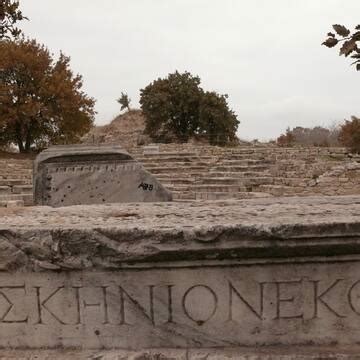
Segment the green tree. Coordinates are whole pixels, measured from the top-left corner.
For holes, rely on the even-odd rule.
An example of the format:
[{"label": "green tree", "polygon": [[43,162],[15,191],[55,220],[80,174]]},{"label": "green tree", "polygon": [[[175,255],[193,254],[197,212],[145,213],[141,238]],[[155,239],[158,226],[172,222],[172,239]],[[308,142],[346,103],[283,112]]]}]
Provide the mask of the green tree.
[{"label": "green tree", "polygon": [[121,96],[117,101],[121,106],[121,111],[125,109],[128,109],[126,110],[130,111],[130,106],[131,100],[127,94],[122,92],[121,91]]},{"label": "green tree", "polygon": [[360,118],[353,116],[352,115],[351,120],[352,121],[346,120],[345,119],[345,123],[340,127],[339,141],[352,152],[360,154]]},{"label": "green tree", "polygon": [[61,53],[58,59],[53,59],[46,47],[33,40],[20,39],[15,41],[2,40],[0,44],[0,144],[5,145],[13,143],[17,144],[21,152],[29,152],[33,144],[37,147],[43,147],[52,144],[62,144],[78,142],[82,136],[89,131],[93,124],[95,101],[82,91],[82,76],[74,75],[69,66],[70,58]]},{"label": "green tree", "polygon": [[236,114],[231,110],[229,108],[227,101],[228,95],[220,95],[215,92],[204,92],[200,104],[200,127],[208,139],[211,145],[224,145],[235,142],[237,138],[236,133],[239,122],[237,119]]},{"label": "green tree", "polygon": [[342,43],[339,54],[340,56],[344,55],[345,57],[349,56],[356,60],[351,64],[356,66],[356,70],[360,71],[360,49],[358,46],[360,43],[360,25],[357,25],[353,33],[343,25],[335,24],[333,28],[336,34],[330,32],[327,34],[328,38],[321,44],[329,48],[334,47],[340,43]]},{"label": "green tree", "polygon": [[159,78],[141,90],[140,102],[146,121],[146,127],[145,131],[153,138],[157,140],[163,140],[169,137],[173,136],[178,140],[186,142],[191,136],[200,135],[207,137],[212,144],[224,144],[236,138],[236,132],[239,122],[236,118],[236,115],[228,107],[226,95],[219,95],[214,92],[205,92],[200,86],[200,77],[194,76],[188,72],[180,73],[177,71],[163,79]]},{"label": "green tree", "polygon": [[19,21],[26,19],[23,15],[19,8],[19,1],[5,0],[0,0],[0,40],[6,38],[10,38],[10,36],[16,37],[22,32],[14,25]]}]

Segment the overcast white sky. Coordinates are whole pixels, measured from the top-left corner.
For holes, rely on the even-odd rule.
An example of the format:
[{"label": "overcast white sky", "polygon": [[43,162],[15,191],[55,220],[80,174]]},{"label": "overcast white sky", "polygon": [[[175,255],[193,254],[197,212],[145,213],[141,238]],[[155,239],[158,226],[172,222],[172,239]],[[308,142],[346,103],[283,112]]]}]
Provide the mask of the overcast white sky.
[{"label": "overcast white sky", "polygon": [[235,110],[241,122],[238,133],[241,138],[250,139],[254,138],[263,139],[275,138],[289,126],[305,126],[328,125],[354,115],[360,116],[360,73],[349,66],[349,60],[337,55],[337,50],[320,46],[332,24],[339,23],[353,27],[360,23],[360,0],[101,0],[21,0],[21,8],[30,21],[22,25],[25,34],[45,44],[56,54],[61,50],[72,59],[71,64],[74,71],[83,75],[85,91],[96,99],[97,124],[109,123],[120,110],[116,100],[123,90],[131,96],[133,107],[138,107],[139,90],[156,78],[165,76],[170,72],[187,70],[201,77],[203,88],[228,94],[231,107]]}]

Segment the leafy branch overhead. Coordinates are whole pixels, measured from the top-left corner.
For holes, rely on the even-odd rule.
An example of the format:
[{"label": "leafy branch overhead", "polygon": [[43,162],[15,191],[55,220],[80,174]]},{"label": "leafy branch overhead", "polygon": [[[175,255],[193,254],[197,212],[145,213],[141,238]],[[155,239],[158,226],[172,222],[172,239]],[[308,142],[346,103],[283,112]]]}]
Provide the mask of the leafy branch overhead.
[{"label": "leafy branch overhead", "polygon": [[347,57],[349,56],[356,60],[351,64],[356,66],[356,70],[360,71],[360,49],[358,45],[360,45],[360,25],[357,25],[353,33],[343,25],[336,24],[332,26],[335,32],[336,33],[330,32],[327,34],[328,38],[321,44],[330,48],[334,47],[339,44],[341,44],[339,55]]},{"label": "leafy branch overhead", "polygon": [[22,20],[27,18],[23,16],[22,12],[19,9],[19,2],[10,0],[0,0],[0,39],[7,38],[9,40],[10,36],[17,37],[21,32],[16,26],[15,28],[15,23]]}]

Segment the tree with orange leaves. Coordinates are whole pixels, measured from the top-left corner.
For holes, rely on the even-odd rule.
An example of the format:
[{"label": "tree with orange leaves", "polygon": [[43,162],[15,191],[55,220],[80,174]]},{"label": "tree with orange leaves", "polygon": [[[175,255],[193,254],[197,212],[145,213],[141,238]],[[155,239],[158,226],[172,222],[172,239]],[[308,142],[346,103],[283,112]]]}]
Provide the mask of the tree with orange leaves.
[{"label": "tree with orange leaves", "polygon": [[14,41],[0,40],[0,145],[6,145],[14,143],[18,146],[20,152],[29,152],[31,147],[43,148],[51,144],[62,144],[79,142],[82,135],[88,132],[93,125],[95,100],[87,95],[82,91],[82,76],[74,75],[69,66],[70,58],[61,53],[58,59],[54,59],[47,48],[33,40],[18,39]]},{"label": "tree with orange leaves", "polygon": [[360,118],[355,117],[357,116],[352,116],[350,121],[345,119],[345,123],[341,126],[339,137],[339,141],[351,151],[355,153],[359,153],[360,155]]}]

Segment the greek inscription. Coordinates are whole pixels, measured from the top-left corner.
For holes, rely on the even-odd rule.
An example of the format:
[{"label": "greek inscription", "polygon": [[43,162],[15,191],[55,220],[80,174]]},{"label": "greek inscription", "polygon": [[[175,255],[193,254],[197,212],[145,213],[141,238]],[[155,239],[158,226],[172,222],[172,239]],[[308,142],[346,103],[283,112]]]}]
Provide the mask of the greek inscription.
[{"label": "greek inscription", "polygon": [[8,305],[4,312],[0,317],[0,323],[7,323],[11,324],[16,323],[27,323],[28,321],[28,316],[22,319],[17,319],[12,320],[8,319],[8,315],[11,315],[15,305],[10,299],[9,295],[4,292],[7,290],[18,290],[25,295],[26,293],[25,285],[21,286],[12,286],[0,287],[0,294],[2,298],[6,301]]},{"label": "greek inscription", "polygon": [[89,307],[91,308],[94,307],[99,308],[103,313],[103,324],[109,324],[108,304],[107,299],[107,291],[108,287],[106,286],[102,286],[101,288],[100,286],[102,297],[102,301],[100,302],[96,302],[90,303],[85,300],[83,300],[83,306],[84,310]]},{"label": "greek inscription", "polygon": [[[348,299],[348,302],[350,307],[352,311],[358,315],[360,315],[360,309],[356,307],[355,303],[354,302],[354,291],[358,288],[360,284],[360,280],[357,280],[350,288],[347,295]],[[356,299],[359,299],[360,295],[358,294],[357,293]]]},{"label": "greek inscription", "polygon": [[344,280],[345,279],[337,279],[329,287],[320,294],[319,293],[319,282],[321,281],[311,281],[309,282],[313,283],[314,289],[314,311],[313,318],[319,318],[319,304],[322,304],[326,309],[337,317],[342,318],[347,317],[345,316],[340,314],[326,302],[323,298],[324,297],[332,291],[338,284]]},{"label": "greek inscription", "polygon": [[[284,288],[287,287],[288,288],[294,286],[301,285],[302,281],[303,280],[300,280],[296,281],[284,281],[274,282],[276,289],[276,315],[275,320],[282,319],[294,319],[303,318],[303,314],[302,312],[298,314],[290,315],[284,315],[282,312],[283,307],[281,306],[284,304],[294,304],[295,298],[294,296],[283,296],[283,295],[282,291],[286,289]],[[298,290],[297,293],[301,293]]]},{"label": "greek inscription", "polygon": [[44,324],[43,320],[44,310],[49,314],[62,325],[66,325],[66,323],[62,320],[61,320],[59,316],[55,314],[52,310],[47,307],[47,303],[54,297],[59,295],[60,291],[64,290],[64,286],[62,286],[57,288],[47,296],[44,300],[41,300],[41,287],[35,287],[36,293],[37,304],[38,318],[37,324]]},{"label": "greek inscription", "polygon": [[[195,285],[191,287],[184,293],[184,295],[182,299],[182,307],[184,312],[187,317],[198,325],[200,326],[203,325],[211,319],[215,314],[217,310],[218,304],[218,297],[216,293],[208,286],[204,285]],[[213,304],[212,305],[212,309],[210,306],[209,314],[208,316],[203,318],[204,319],[196,319],[192,312],[188,303],[188,299],[190,295],[195,293],[195,295],[198,289],[203,289],[208,295],[212,300]],[[204,291],[202,291],[203,297],[204,295]]]},{"label": "greek inscription", "polygon": [[155,325],[154,310],[154,285],[149,285],[149,311],[142,307],[138,301],[120,286],[119,285],[120,301],[120,325],[130,325],[126,320],[126,307],[125,305],[127,301],[134,306],[136,310],[138,310],[146,319],[150,321],[152,325]]},{"label": "greek inscription", "polygon": [[255,315],[258,319],[262,320],[263,318],[264,302],[264,285],[267,283],[259,283],[259,310],[257,311],[242,295],[239,290],[235,288],[233,284],[229,281],[228,283],[229,287],[229,312],[228,321],[233,321],[233,308],[234,306],[233,295],[243,303],[248,310]]},{"label": "greek inscription", "polygon": [[168,318],[167,322],[169,323],[173,323],[173,305],[172,294],[172,290],[174,286],[175,285],[169,285],[167,286],[168,300]]},{"label": "greek inscription", "polygon": [[123,283],[114,277],[104,286],[97,280],[93,282],[84,281],[84,287],[82,278],[76,278],[75,287],[69,279],[63,282],[57,280],[56,285],[51,285],[49,279],[36,286],[30,285],[10,286],[0,286],[0,327],[19,324],[29,325],[54,326],[64,325],[68,326],[85,325],[103,326],[109,331],[114,328],[130,330],[140,326],[152,327],[181,326],[228,326],[234,329],[252,325],[261,329],[262,325],[286,326],[297,320],[300,327],[305,321],[320,325],[324,322],[335,324],[338,319],[346,319],[344,323],[351,321],[360,322],[360,279],[338,278],[319,280],[311,280],[307,277],[295,279],[262,282],[240,276],[236,278],[232,276],[229,280],[223,277],[206,280],[200,284],[195,283],[188,278],[178,284],[159,282],[132,285],[130,278],[125,278]]}]

